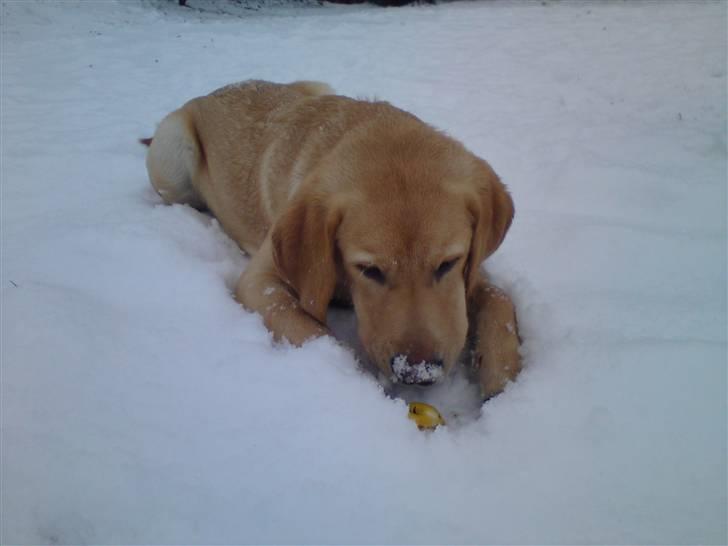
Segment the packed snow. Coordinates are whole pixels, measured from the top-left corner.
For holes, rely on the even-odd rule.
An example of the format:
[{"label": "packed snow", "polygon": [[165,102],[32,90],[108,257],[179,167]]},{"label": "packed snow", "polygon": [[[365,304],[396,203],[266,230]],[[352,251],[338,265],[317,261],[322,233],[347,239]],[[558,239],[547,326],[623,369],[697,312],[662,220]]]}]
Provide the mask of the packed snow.
[{"label": "packed snow", "polygon": [[[726,2],[455,2],[395,9],[268,2],[254,10],[224,2],[137,0],[120,2],[2,2],[2,165],[2,428],[1,543],[726,543]],[[463,370],[432,388],[390,386],[359,359],[352,312],[334,309],[330,319],[341,340],[319,339],[299,348],[275,344],[257,316],[239,307],[230,293],[247,260],[211,217],[183,206],[164,206],[148,185],[141,137],[150,136],[160,118],[192,97],[246,78],[326,81],[344,95],[385,99],[444,129],[491,163],[512,191],[517,211],[511,232],[486,267],[517,305],[525,368],[516,382],[482,407]],[[406,417],[410,399],[441,408],[449,425],[423,433]]]}]

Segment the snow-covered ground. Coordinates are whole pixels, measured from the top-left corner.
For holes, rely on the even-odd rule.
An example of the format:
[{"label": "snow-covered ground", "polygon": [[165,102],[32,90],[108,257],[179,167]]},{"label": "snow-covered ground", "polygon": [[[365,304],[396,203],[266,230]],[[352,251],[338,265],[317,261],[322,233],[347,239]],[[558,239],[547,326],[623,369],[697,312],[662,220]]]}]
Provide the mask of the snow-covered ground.
[{"label": "snow-covered ground", "polygon": [[[405,8],[271,5],[225,17],[219,0],[205,13],[159,0],[113,2],[2,2],[2,507],[2,543],[726,543],[726,2],[467,2]],[[243,311],[229,293],[246,260],[210,218],[185,207],[164,207],[148,186],[140,137],[150,135],[160,117],[186,100],[221,85],[250,77],[273,80],[322,79],[344,94],[387,99],[446,130],[492,163],[513,192],[517,221],[488,268],[518,303],[526,370],[506,392],[479,409],[462,377],[425,396],[461,418],[433,433],[419,432],[407,418],[405,402],[388,396],[348,349],[327,338],[298,349],[273,345],[258,316]],[[352,329],[352,314],[338,312],[333,321],[346,338]]]}]

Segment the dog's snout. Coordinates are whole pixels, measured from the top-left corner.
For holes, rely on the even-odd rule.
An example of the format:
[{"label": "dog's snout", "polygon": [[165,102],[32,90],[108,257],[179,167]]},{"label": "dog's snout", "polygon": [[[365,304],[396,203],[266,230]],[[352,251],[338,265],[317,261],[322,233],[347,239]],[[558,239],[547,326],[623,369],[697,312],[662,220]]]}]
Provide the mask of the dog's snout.
[{"label": "dog's snout", "polygon": [[438,357],[422,358],[414,358],[410,355],[400,353],[395,355],[390,362],[394,380],[407,384],[414,384],[424,386],[431,385],[439,380],[444,374],[444,363],[442,359]]}]

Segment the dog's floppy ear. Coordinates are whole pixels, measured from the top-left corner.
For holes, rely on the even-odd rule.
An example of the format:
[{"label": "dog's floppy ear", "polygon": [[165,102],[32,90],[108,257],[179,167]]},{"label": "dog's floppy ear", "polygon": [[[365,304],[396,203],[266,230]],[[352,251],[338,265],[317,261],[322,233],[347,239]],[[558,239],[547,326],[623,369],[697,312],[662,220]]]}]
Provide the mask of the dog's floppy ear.
[{"label": "dog's floppy ear", "polygon": [[336,284],[335,244],[336,232],[342,216],[329,205],[327,197],[320,195],[312,195],[307,192],[296,197],[276,222],[272,231],[272,242],[275,265],[281,278],[295,291],[302,308],[320,322],[325,325],[328,305],[333,296]]},{"label": "dog's floppy ear", "polygon": [[505,186],[489,165],[483,164],[478,174],[478,181],[474,195],[470,196],[468,205],[473,221],[473,233],[466,271],[466,284],[468,292],[478,283],[480,264],[498,248],[504,239],[514,217],[514,207],[513,202]]}]

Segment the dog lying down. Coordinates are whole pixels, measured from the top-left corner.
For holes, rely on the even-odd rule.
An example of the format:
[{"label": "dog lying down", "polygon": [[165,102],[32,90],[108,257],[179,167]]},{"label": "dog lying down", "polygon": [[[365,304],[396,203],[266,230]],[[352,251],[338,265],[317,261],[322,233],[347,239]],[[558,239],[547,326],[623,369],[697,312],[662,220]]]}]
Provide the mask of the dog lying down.
[{"label": "dog lying down", "polygon": [[350,303],[356,312],[359,340],[373,363],[388,377],[407,384],[430,385],[448,374],[467,347],[485,399],[499,393],[521,370],[514,306],[508,297],[488,281],[479,265],[500,246],[513,219],[514,207],[507,190],[489,165],[460,144],[408,113],[383,102],[362,101],[336,95],[325,83],[303,81],[285,85],[259,81],[249,81],[228,86],[190,101],[164,118],[148,144],[147,168],[152,185],[166,203],[180,203],[213,213],[225,231],[252,258],[237,285],[235,296],[242,305],[261,314],[273,336],[296,344],[331,333],[326,324],[326,310],[332,301]]}]

